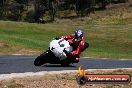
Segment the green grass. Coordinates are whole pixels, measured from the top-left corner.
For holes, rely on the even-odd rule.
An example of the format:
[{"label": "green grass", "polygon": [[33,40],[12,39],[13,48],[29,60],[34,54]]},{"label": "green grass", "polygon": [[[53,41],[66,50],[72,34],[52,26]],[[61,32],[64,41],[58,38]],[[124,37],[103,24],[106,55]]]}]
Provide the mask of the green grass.
[{"label": "green grass", "polygon": [[[17,45],[28,48],[32,48],[39,49],[45,48],[49,45],[48,44],[52,38],[61,35],[57,33],[61,33],[64,31],[60,31],[58,26],[50,24],[43,25],[35,24],[23,23],[7,22],[1,21],[0,24],[0,38],[1,40],[11,44],[13,45]],[[56,32],[59,31],[61,32]],[[66,30],[65,32],[67,32]],[[5,25],[2,25],[3,24]]]},{"label": "green grass", "polygon": [[[132,8],[130,7],[121,7],[123,8],[113,9],[109,9],[105,11],[97,11],[96,14],[91,14],[91,16],[90,17],[86,17],[73,19],[61,19],[63,20],[56,19],[56,22],[52,23],[44,24],[37,24],[21,22],[1,21],[0,22],[0,43],[6,43],[4,44],[8,46],[4,46],[0,45],[0,53],[8,54],[9,53],[17,53],[18,49],[12,48],[9,47],[13,47],[29,49],[33,49],[35,51],[41,51],[46,50],[49,44],[49,43],[54,37],[62,35],[66,35],[72,33],[73,33],[74,29],[79,28],[83,28],[85,33],[85,37],[86,41],[90,43],[90,47],[83,54],[83,56],[107,58],[118,58],[116,59],[123,58],[132,58]],[[123,9],[124,13],[120,11]],[[116,12],[113,15],[112,12]]]}]

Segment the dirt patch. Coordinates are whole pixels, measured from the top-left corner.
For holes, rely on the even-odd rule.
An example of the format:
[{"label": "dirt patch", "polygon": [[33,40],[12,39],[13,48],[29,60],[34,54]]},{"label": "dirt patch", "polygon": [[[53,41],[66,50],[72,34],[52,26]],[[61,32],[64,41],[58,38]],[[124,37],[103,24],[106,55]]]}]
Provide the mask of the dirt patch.
[{"label": "dirt patch", "polygon": [[[17,78],[5,80],[0,81],[0,88],[132,88],[132,82],[128,84],[88,84],[81,86],[78,85],[76,81],[76,79],[77,73],[69,73],[71,74],[65,73],[61,73],[63,74],[48,74],[41,76],[36,76],[21,78]],[[108,70],[110,71],[99,70],[95,71],[95,70],[92,71],[88,71],[89,74],[130,74],[132,77],[132,70],[124,70],[118,69],[120,70],[113,70],[115,71]]]},{"label": "dirt patch", "polygon": [[26,55],[40,55],[38,54],[43,53],[37,50],[31,49],[20,48],[22,49],[17,50],[19,51],[15,53],[17,54]]},{"label": "dirt patch", "polygon": [[10,47],[8,44],[1,42],[0,43],[0,48],[6,48]]},{"label": "dirt patch", "polygon": [[22,48],[18,46],[9,45],[9,44],[4,42],[0,42],[0,54],[9,54],[22,55],[40,55],[38,54],[43,53],[38,50],[34,49]]}]

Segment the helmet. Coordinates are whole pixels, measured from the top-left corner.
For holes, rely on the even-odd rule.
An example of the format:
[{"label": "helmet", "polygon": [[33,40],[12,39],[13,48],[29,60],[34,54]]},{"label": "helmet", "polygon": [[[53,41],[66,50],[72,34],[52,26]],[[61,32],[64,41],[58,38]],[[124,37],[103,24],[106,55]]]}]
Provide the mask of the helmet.
[{"label": "helmet", "polygon": [[81,30],[76,30],[75,33],[75,37],[77,40],[81,40],[83,36],[83,31]]}]

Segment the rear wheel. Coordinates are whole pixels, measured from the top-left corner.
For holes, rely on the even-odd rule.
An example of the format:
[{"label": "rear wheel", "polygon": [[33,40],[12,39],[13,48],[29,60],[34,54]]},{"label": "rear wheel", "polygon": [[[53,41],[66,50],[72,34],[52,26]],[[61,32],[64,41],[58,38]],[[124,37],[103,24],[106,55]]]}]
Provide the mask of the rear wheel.
[{"label": "rear wheel", "polygon": [[35,59],[34,64],[36,66],[41,66],[41,65],[45,64],[44,58],[46,58],[46,56],[47,52],[45,52],[39,56]]}]

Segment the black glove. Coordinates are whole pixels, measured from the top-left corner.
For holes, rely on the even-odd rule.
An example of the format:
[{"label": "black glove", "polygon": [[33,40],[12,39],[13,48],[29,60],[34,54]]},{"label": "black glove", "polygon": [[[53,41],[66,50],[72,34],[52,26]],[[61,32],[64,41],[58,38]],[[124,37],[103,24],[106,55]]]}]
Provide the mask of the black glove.
[{"label": "black glove", "polygon": [[53,39],[59,40],[60,38],[61,37],[56,37]]}]

